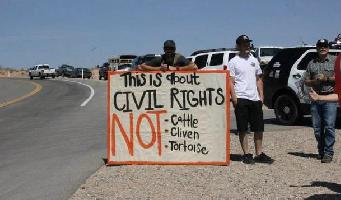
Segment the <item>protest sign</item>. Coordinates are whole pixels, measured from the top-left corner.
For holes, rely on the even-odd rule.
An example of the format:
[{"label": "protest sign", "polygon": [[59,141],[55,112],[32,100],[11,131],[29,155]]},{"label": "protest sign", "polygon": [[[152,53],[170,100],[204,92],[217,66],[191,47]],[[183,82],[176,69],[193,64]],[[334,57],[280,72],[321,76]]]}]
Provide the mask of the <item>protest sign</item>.
[{"label": "protest sign", "polygon": [[229,111],[230,106],[229,89],[229,78],[228,71],[217,70],[215,71],[204,71],[188,72],[184,71],[170,72],[109,72],[108,87],[108,113],[107,156],[109,165],[134,164],[182,164],[229,165],[230,136]]}]

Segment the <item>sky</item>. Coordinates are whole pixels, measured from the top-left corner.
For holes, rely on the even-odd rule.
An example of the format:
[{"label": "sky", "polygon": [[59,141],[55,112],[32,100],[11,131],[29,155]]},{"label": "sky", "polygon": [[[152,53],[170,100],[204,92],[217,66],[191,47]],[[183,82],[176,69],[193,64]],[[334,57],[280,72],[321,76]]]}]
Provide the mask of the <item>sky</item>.
[{"label": "sky", "polygon": [[0,0],[0,66],[17,68],[28,67],[41,63],[47,63],[54,67],[58,67],[62,64],[68,64],[80,67],[93,67],[106,62],[109,57],[122,54],[130,54],[143,55],[149,53],[162,53],[163,42],[168,39],[175,40],[178,52],[188,57],[193,51],[200,49],[228,47],[234,47],[236,38],[242,34],[246,34],[252,39],[255,46],[282,46],[286,47],[307,44],[315,44],[318,39],[323,38],[333,40],[341,31],[341,0],[286,0],[282,1],[264,0],[253,1],[249,0],[240,1],[218,0],[60,0]]}]

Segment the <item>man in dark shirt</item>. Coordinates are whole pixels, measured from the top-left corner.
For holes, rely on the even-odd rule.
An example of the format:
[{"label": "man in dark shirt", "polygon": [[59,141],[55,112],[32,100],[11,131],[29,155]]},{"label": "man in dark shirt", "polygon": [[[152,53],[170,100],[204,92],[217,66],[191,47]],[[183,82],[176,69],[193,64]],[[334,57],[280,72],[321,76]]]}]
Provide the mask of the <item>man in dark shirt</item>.
[{"label": "man in dark shirt", "polygon": [[164,50],[165,54],[161,55],[161,58],[157,57],[148,62],[146,62],[140,65],[139,69],[147,71],[157,71],[162,70],[160,71],[175,70],[195,70],[197,69],[196,65],[192,62],[187,60],[185,57],[180,54],[176,53],[176,46],[174,41],[172,40],[168,40],[164,42]]},{"label": "man in dark shirt", "polygon": [[[333,148],[335,141],[335,123],[337,111],[337,102],[329,102],[321,100],[316,101],[312,99],[311,105],[312,125],[313,123],[314,132],[318,145],[318,149],[319,157],[322,163],[331,163],[334,153]],[[305,75],[305,85],[311,87],[317,94],[322,95],[334,94],[335,76],[334,69],[334,65],[336,57],[329,55],[329,44],[326,39],[322,39],[317,41],[316,47],[318,56],[309,63]]]}]

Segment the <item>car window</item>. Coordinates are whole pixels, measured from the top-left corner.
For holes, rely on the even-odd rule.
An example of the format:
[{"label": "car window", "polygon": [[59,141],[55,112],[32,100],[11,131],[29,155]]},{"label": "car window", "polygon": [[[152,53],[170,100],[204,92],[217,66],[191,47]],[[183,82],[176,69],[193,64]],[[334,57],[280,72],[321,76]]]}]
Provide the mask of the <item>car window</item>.
[{"label": "car window", "polygon": [[230,53],[229,56],[229,61],[236,56],[236,53]]},{"label": "car window", "polygon": [[257,48],[255,52],[255,57],[259,57],[259,48]]},{"label": "car window", "polygon": [[261,57],[268,56],[273,56],[277,54],[281,49],[277,48],[261,48],[260,51],[260,55]]},{"label": "car window", "polygon": [[298,70],[306,70],[307,66],[308,66],[309,62],[315,58],[316,58],[317,54],[316,52],[311,52],[307,53],[303,59],[302,59],[298,65]]},{"label": "car window", "polygon": [[[148,62],[152,60],[157,57],[159,56],[146,56],[143,58],[143,62]],[[140,64],[142,64],[141,62]]]},{"label": "car window", "polygon": [[207,53],[206,55],[201,55],[196,57],[195,60],[195,64],[197,65],[198,69],[200,69],[206,67],[208,57]]},{"label": "car window", "polygon": [[284,73],[289,73],[293,65],[301,56],[307,49],[303,48],[296,48],[292,49],[288,49],[280,51],[277,55],[273,57],[273,59],[269,62],[268,67],[271,68],[275,65],[279,65],[280,69],[284,71],[286,72]]},{"label": "car window", "polygon": [[223,61],[224,53],[218,53],[216,54],[212,54],[210,64],[210,66],[215,66],[224,64],[223,63]]},{"label": "car window", "polygon": [[[317,57],[317,53],[315,52],[311,52],[307,53],[305,57],[302,59],[298,65],[298,70],[306,70],[307,67],[310,61]],[[335,56],[339,53],[337,52],[329,52],[329,55],[331,55]]]},{"label": "car window", "polygon": [[139,65],[143,63],[141,63],[142,59],[142,58],[143,57],[139,56],[137,57],[132,61],[132,65],[133,67],[137,67]]},{"label": "car window", "polygon": [[118,66],[118,70],[122,70],[130,67],[132,66],[129,64],[126,64]]}]

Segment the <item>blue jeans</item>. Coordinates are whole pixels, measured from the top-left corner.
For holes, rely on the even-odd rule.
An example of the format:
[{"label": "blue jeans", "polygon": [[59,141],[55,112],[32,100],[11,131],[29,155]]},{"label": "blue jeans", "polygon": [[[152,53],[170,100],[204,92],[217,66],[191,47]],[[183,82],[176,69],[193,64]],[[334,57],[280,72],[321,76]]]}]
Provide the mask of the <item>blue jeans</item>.
[{"label": "blue jeans", "polygon": [[333,148],[333,146],[335,142],[335,124],[337,112],[337,103],[331,102],[326,102],[316,101],[318,102],[313,102],[311,103],[311,107],[312,123],[316,140],[317,140],[318,146],[318,150],[320,155],[327,155],[332,157],[334,153]]}]

